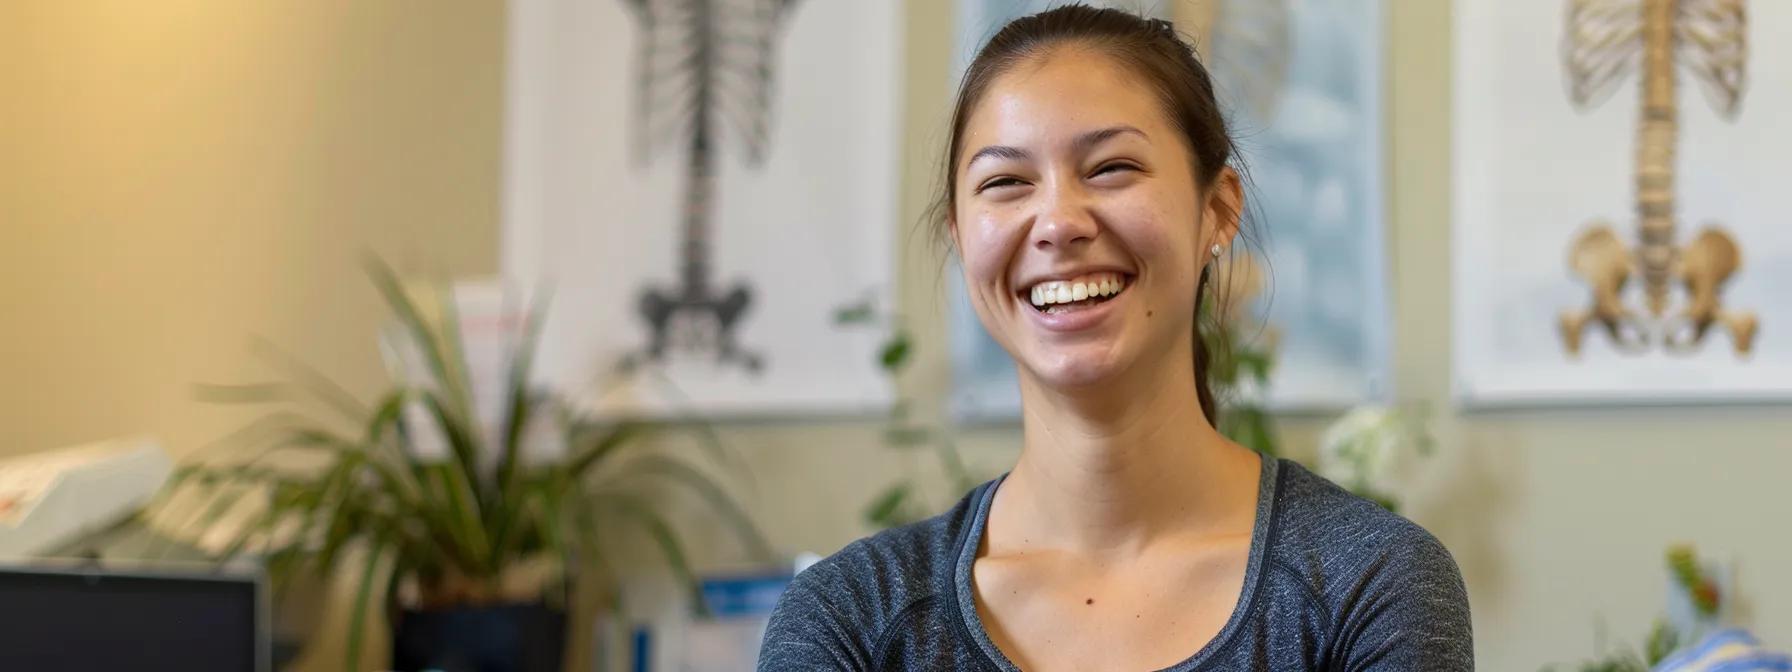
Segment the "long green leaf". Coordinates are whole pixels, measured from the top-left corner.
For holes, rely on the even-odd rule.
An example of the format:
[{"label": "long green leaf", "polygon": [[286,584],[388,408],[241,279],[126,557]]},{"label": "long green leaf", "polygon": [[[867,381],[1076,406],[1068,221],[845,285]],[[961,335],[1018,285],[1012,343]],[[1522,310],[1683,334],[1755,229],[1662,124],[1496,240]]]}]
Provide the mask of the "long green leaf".
[{"label": "long green leaf", "polygon": [[371,447],[381,446],[389,432],[394,432],[402,421],[402,414],[408,403],[416,400],[417,394],[413,389],[401,387],[387,392],[375,407],[375,411],[364,423],[365,443]]},{"label": "long green leaf", "polygon": [[201,446],[188,456],[188,460],[199,461],[219,457],[221,453],[240,454],[246,448],[252,449],[263,443],[283,437],[294,428],[312,426],[312,422],[303,415],[287,411],[277,411],[260,416]]},{"label": "long green leaf", "polygon": [[148,502],[132,516],[145,521],[151,521],[154,516],[162,514],[174,499],[180,494],[188,491],[187,487],[194,478],[198,469],[197,465],[181,464],[172,469],[169,476]]},{"label": "long green leaf", "polygon": [[625,443],[643,432],[646,427],[635,423],[623,423],[610,428],[607,433],[600,436],[589,446],[576,451],[567,462],[565,470],[575,480],[583,476],[594,465],[601,464],[605,457]]},{"label": "long green leaf", "polygon": [[349,627],[349,639],[345,661],[345,670],[355,670],[360,668],[362,642],[365,628],[369,597],[377,577],[379,564],[382,557],[382,549],[377,546],[372,546],[367,549],[367,559],[360,575]]},{"label": "long green leaf", "polygon": [[362,542],[388,549],[396,561],[414,561],[421,556],[438,557],[455,552],[455,548],[442,546],[426,538],[415,535],[412,530],[418,522],[406,514],[376,509],[367,489],[353,487],[352,479],[337,491],[337,497],[326,505],[329,510],[325,525],[322,549],[314,553],[320,564],[333,567],[336,553],[350,544]]},{"label": "long green leaf", "polygon": [[[442,384],[449,389],[457,391],[456,398],[458,408],[468,420],[469,425],[473,424],[474,411],[470,373],[466,367],[466,358],[457,301],[453,295],[451,286],[439,289],[437,301],[442,313],[436,327],[440,338]],[[427,330],[427,322],[418,323]]]},{"label": "long green leaf", "polygon": [[254,489],[234,483],[206,483],[209,488],[208,495],[198,512],[175,525],[174,529],[189,532],[196,527],[200,528],[199,535],[203,537],[217,522],[222,515],[231,510]]},{"label": "long green leaf", "polygon": [[282,547],[269,550],[264,557],[263,565],[277,590],[285,590],[298,571],[305,569],[307,560],[311,557],[307,549],[297,540]]},{"label": "long green leaf", "polygon": [[884,443],[899,448],[906,448],[928,444],[933,437],[934,431],[930,428],[924,426],[902,425],[893,425],[885,428],[883,433]]},{"label": "long green leaf", "polygon": [[884,344],[879,356],[879,362],[883,370],[891,374],[898,372],[907,362],[911,348],[911,343],[906,333],[899,332]]},{"label": "long green leaf", "polygon": [[562,502],[559,489],[543,481],[538,481],[527,485],[528,496],[538,507],[534,519],[538,521],[542,531],[544,543],[548,551],[560,560],[563,566],[570,566],[573,557],[566,532],[562,527],[565,516],[562,509]]},{"label": "long green leaf", "polygon": [[293,379],[322,403],[333,409],[345,419],[352,421],[365,417],[366,409],[357,397],[339,384],[313,367],[264,338],[253,338],[250,347],[251,353]]},{"label": "long green leaf", "polygon": [[[515,343],[510,359],[511,363],[506,393],[510,403],[505,421],[502,451],[498,465],[497,477],[506,495],[505,508],[514,508],[516,500],[512,499],[519,490],[516,480],[519,469],[521,445],[527,425],[532,419],[534,401],[529,393],[528,388],[540,326],[545,316],[546,290],[541,291],[530,310],[522,333]],[[510,520],[515,516],[502,516],[494,533],[494,545],[501,549],[508,544]]]},{"label": "long green leaf", "polygon": [[198,383],[191,386],[195,400],[205,403],[228,404],[262,404],[288,402],[293,400],[287,383],[270,383],[230,384]]},{"label": "long green leaf", "polygon": [[237,533],[226,547],[213,556],[221,562],[227,562],[239,554],[259,535],[271,535],[274,527],[285,514],[281,508],[272,504],[252,523]]},{"label": "long green leaf", "polygon": [[873,308],[869,300],[836,307],[833,318],[833,323],[837,326],[843,326],[870,323],[874,317]]},{"label": "long green leaf", "polygon": [[714,425],[704,417],[692,410],[693,405],[691,399],[665,374],[649,368],[647,373],[655,378],[662,393],[673,399],[676,412],[674,419],[670,424],[675,427],[694,429],[699,442],[699,447],[707,451],[712,459],[731,470],[746,473],[745,465],[728,451]]},{"label": "long green leaf", "polygon": [[486,435],[482,432],[473,399],[471,373],[466,367],[466,358],[458,306],[450,288],[443,288],[438,297],[442,317],[438,324],[444,359],[443,374],[458,392],[451,400],[454,404],[446,408],[439,402],[433,402],[446,428],[453,417],[460,419],[460,433],[458,437],[450,433],[451,445],[460,461],[465,481],[470,484],[481,523],[486,532],[493,528],[500,515],[502,493],[498,491],[498,483],[495,479],[489,482],[481,470],[482,454],[493,447],[486,445]]},{"label": "long green leaf", "polygon": [[[343,440],[319,431],[294,437],[291,447],[331,451],[336,457],[330,468],[319,474],[301,477],[279,470],[244,464],[199,469],[196,473],[202,476],[240,482],[247,481],[272,486],[284,497],[272,501],[270,513],[289,514],[299,517],[298,539],[305,542],[316,536],[320,512],[329,505],[329,515],[323,517],[325,544],[320,554],[323,566],[330,566],[338,548],[357,537],[357,525],[371,516],[380,518],[399,532],[400,539],[393,542],[417,546],[416,542],[403,538],[403,524],[397,517],[400,510],[427,516],[431,510],[420,500],[410,501],[392,487],[389,467],[379,463],[365,451]],[[357,479],[363,467],[373,467],[375,475],[382,475],[378,485],[372,488],[362,487]],[[379,506],[393,496],[398,499],[393,508]],[[240,537],[233,541],[233,547],[240,547],[247,539]]]},{"label": "long green leaf", "polygon": [[319,511],[328,511],[324,521],[324,543],[318,555],[320,565],[327,567],[335,566],[338,553],[358,536],[360,523],[352,493],[353,480],[357,465],[355,460],[343,459],[320,481],[324,484],[319,492],[320,498]]},{"label": "long green leaf", "polygon": [[912,484],[906,481],[893,484],[881,494],[865,509],[864,516],[867,521],[880,528],[896,527],[901,522],[898,514],[912,492]]},{"label": "long green leaf", "polygon": [[[214,527],[220,517],[236,508],[250,494],[269,494],[262,488],[301,485],[305,482],[292,478],[282,472],[242,465],[212,467],[193,465],[182,480],[199,479],[201,486],[213,491],[197,514],[173,526],[178,530],[189,530],[196,526],[202,526],[201,536]],[[226,548],[215,556],[220,561],[228,560],[257,536],[276,523],[286,511],[270,498],[266,511],[258,515],[255,521],[236,531],[227,543]],[[171,549],[171,544],[152,553],[159,556]]]},{"label": "long green leaf", "polygon": [[323,450],[334,454],[338,461],[353,459],[372,468],[377,476],[393,495],[413,506],[420,507],[424,505],[420,498],[414,499],[415,493],[406,487],[409,481],[403,472],[384,460],[378,459],[364,446],[322,430],[295,430],[288,440],[278,447],[283,448]]},{"label": "long green leaf", "polygon": [[382,260],[374,256],[369,256],[365,265],[370,278],[383,298],[424,358],[433,382],[458,403],[467,400],[456,380],[450,373],[448,361],[437,336],[430,330],[429,324],[403,287],[395,272]]},{"label": "long green leaf", "polygon": [[475,446],[475,431],[468,425],[462,424],[446,402],[442,401],[437,395],[424,391],[419,397],[437,421],[447,440],[462,482],[466,483],[473,505],[483,521],[487,498],[482,494],[480,483],[478,452]]},{"label": "long green leaf", "polygon": [[[738,457],[729,451],[727,446],[722,441],[722,435],[708,419],[692,410],[692,399],[669,378],[661,373],[648,369],[658,379],[660,390],[675,400],[677,413],[670,425],[693,429],[697,438],[697,446],[710,454],[710,459],[727,468],[742,474],[749,473]],[[746,487],[754,487],[750,479]]]},{"label": "long green leaf", "polygon": [[[421,487],[414,476],[416,460],[401,442],[388,442],[388,436],[401,435],[403,409],[417,394],[415,390],[401,388],[387,393],[381,400],[373,417],[368,420],[364,432],[366,449],[372,454],[371,459],[378,461],[382,454],[388,454],[398,463],[391,468],[387,479],[391,486],[408,488],[408,494],[420,497]],[[380,448],[390,448],[383,452]]]},{"label": "long green leaf", "polygon": [[626,471],[637,475],[662,477],[685,487],[704,500],[711,510],[723,519],[757,559],[769,559],[772,555],[770,545],[739,504],[710,478],[690,465],[663,455],[648,455],[635,459]]},{"label": "long green leaf", "polygon": [[[170,529],[190,537],[200,537],[204,535],[203,525],[209,518],[214,518],[220,503],[228,503],[231,499],[231,491],[214,483],[202,481],[192,489],[199,491],[198,501],[188,503],[179,510],[180,516],[170,525]],[[170,543],[151,558],[161,559],[161,552],[171,551],[174,547],[173,539],[169,539]]]},{"label": "long green leaf", "polygon": [[[460,352],[458,325],[454,303],[451,298],[442,302],[443,318],[435,331],[406,292],[392,269],[375,256],[367,260],[368,274],[425,360],[430,375],[440,394],[425,389],[419,396],[443,429],[455,458],[455,473],[446,480],[444,489],[451,501],[450,509],[456,513],[458,535],[468,543],[467,550],[479,556],[485,565],[492,562],[485,526],[492,497],[487,495],[478,467],[479,439],[474,423],[474,412]],[[469,504],[472,515],[468,517]]]},{"label": "long green leaf", "polygon": [[458,328],[452,299],[442,302],[445,315],[439,335],[431,330],[430,325],[406,292],[392,269],[376,257],[370,257],[367,263],[368,274],[423,357],[434,383],[447,399],[426,392],[422,396],[441,423],[468,481],[475,484],[475,501],[483,512],[485,499],[480,493],[475,431],[472,430],[474,414],[469,389],[459,369],[450,359],[448,348],[452,347],[454,354],[459,352]]},{"label": "long green leaf", "polygon": [[[321,430],[300,430],[293,435],[289,443],[298,448],[315,448],[335,453],[341,457],[345,455],[356,455],[366,460],[387,489],[402,502],[421,511],[429,508],[418,473],[424,473],[426,464],[412,460],[407,453],[397,458],[409,465],[409,470],[395,466],[365,446]],[[369,432],[383,432],[375,426],[369,426]],[[397,422],[391,424],[397,428],[402,428]],[[451,436],[449,441],[458,441]],[[431,416],[438,419],[442,416]]]},{"label": "long green leaf", "polygon": [[963,460],[957,446],[948,433],[941,432],[934,444],[938,455],[948,475],[952,480],[958,490],[966,492],[977,485],[977,479]]},{"label": "long green leaf", "polygon": [[448,531],[456,541],[455,545],[467,563],[466,568],[470,573],[478,574],[492,562],[491,549],[479,511],[471,493],[472,485],[467,482],[463,473],[450,465],[436,465],[430,470],[437,478],[451,514],[452,523]]},{"label": "long green leaf", "polygon": [[755,486],[750,471],[739,455],[729,449],[723,440],[720,433],[710,421],[701,417],[691,423],[697,433],[699,445],[717,465],[737,475],[747,490],[752,491]]},{"label": "long green leaf", "polygon": [[604,606],[612,613],[619,613],[621,608],[619,592],[613,589],[613,572],[608,561],[600,531],[596,523],[595,506],[590,505],[590,500],[586,500],[586,505],[570,507],[575,529],[575,539],[580,555],[580,565],[585,575],[591,577],[603,587]]},{"label": "long green leaf", "polygon": [[675,576],[686,586],[691,598],[693,611],[699,614],[706,613],[707,609],[702,599],[698,580],[688,560],[682,544],[671,526],[653,508],[637,497],[617,492],[598,493],[598,498],[612,502],[620,514],[633,519],[645,529],[663,554]]}]

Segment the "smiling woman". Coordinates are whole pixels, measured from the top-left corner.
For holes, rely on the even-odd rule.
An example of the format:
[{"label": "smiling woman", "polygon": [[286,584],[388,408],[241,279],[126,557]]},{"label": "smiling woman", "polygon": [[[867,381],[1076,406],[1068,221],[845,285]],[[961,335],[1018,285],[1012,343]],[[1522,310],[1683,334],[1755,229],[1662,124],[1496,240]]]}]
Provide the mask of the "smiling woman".
[{"label": "smiling woman", "polygon": [[759,669],[1173,669],[1472,670],[1469,610],[1460,574],[1448,551],[1425,530],[1288,462],[1266,458],[1227,440],[1213,428],[1218,406],[1205,380],[1208,358],[1196,329],[1212,261],[1225,254],[1244,224],[1242,180],[1230,166],[1233,147],[1206,71],[1168,23],[1073,4],[1015,21],[996,34],[970,65],[957,100],[938,210],[942,236],[961,258],[968,299],[986,330],[1014,359],[1020,374],[1024,441],[1020,458],[1009,474],[976,488],[945,515],[859,541],[796,577],[766,632]]}]

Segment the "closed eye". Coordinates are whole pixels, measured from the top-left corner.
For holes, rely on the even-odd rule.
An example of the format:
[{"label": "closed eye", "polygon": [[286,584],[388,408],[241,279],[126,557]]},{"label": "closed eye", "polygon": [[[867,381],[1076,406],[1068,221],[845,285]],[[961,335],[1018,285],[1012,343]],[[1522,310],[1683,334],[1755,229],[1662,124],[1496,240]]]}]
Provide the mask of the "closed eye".
[{"label": "closed eye", "polygon": [[987,181],[978,186],[974,193],[979,194],[991,189],[1013,186],[1020,186],[1025,184],[1017,178],[1009,177],[998,177]]},{"label": "closed eye", "polygon": [[1091,175],[1092,177],[1107,174],[1111,174],[1126,171],[1138,171],[1139,167],[1129,162],[1119,161],[1104,164],[1096,169]]}]

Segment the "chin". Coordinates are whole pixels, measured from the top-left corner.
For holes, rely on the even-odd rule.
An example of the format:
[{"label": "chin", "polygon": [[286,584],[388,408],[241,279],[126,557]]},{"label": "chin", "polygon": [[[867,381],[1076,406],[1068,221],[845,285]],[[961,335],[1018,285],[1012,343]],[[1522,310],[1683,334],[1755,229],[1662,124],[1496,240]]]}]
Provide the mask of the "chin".
[{"label": "chin", "polygon": [[1057,352],[1037,353],[1024,364],[1038,384],[1048,389],[1063,391],[1100,387],[1119,378],[1125,368],[1112,351],[1091,352],[1092,348],[1051,348]]}]

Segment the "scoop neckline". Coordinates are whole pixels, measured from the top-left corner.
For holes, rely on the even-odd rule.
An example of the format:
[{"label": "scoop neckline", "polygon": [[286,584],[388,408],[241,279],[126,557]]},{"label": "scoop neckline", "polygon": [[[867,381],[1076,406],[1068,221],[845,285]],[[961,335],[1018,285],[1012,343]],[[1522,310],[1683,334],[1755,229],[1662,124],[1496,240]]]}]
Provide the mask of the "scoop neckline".
[{"label": "scoop neckline", "polygon": [[[1155,672],[1189,672],[1197,669],[1221,652],[1242,628],[1245,618],[1254,607],[1261,583],[1269,536],[1273,525],[1275,494],[1280,459],[1260,454],[1259,489],[1246,570],[1238,600],[1222,629],[1188,658]],[[970,523],[960,544],[954,571],[953,585],[961,623],[988,663],[1005,672],[1021,672],[1019,667],[1006,657],[989,636],[976,607],[972,572],[995,493],[1009,474],[1004,473],[984,486],[978,496]]]}]

